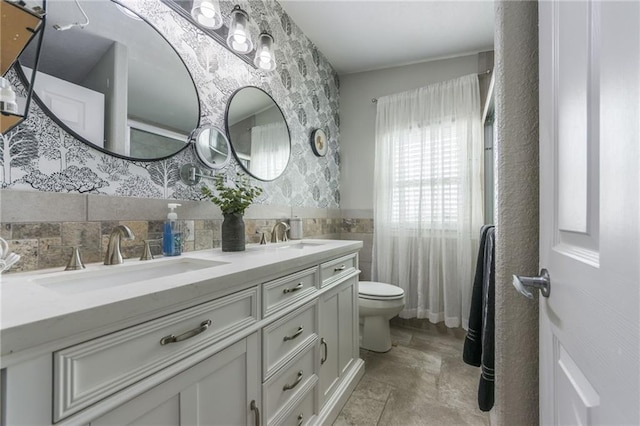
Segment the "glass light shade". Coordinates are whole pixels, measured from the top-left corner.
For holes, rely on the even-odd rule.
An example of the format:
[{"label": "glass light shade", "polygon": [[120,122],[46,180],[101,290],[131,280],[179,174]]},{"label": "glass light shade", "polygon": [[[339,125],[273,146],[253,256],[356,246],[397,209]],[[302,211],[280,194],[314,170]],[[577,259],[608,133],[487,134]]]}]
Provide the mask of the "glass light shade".
[{"label": "glass light shade", "polygon": [[221,27],[223,23],[218,0],[194,0],[191,14],[198,24],[204,27],[212,29],[217,29]]},{"label": "glass light shade", "polygon": [[266,33],[261,33],[258,39],[255,58],[254,59],[254,64],[260,69],[268,71],[273,71],[276,67],[276,65],[273,48],[274,47],[273,38],[270,34]]},{"label": "glass light shade", "polygon": [[18,106],[16,100],[16,95],[10,84],[8,80],[3,77],[0,77],[0,112],[14,114],[18,114]]},{"label": "glass light shade", "polygon": [[253,44],[251,40],[251,35],[249,25],[249,18],[246,12],[236,5],[232,11],[227,41],[228,46],[233,50],[239,53],[250,53],[253,49]]}]

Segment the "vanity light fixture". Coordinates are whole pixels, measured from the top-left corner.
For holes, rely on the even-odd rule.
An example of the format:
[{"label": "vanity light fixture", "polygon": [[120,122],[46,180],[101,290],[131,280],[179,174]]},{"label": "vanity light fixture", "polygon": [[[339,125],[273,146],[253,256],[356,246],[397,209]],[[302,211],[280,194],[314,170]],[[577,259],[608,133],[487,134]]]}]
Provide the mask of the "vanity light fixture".
[{"label": "vanity light fixture", "polygon": [[273,45],[273,37],[269,33],[263,32],[259,36],[257,45],[255,58],[254,63],[258,68],[267,71],[272,71],[276,68],[276,64],[274,56]]},{"label": "vanity light fixture", "polygon": [[253,49],[253,44],[251,40],[251,34],[249,24],[249,16],[239,5],[235,5],[231,13],[231,19],[227,39],[227,45],[234,51],[243,54],[250,53]]},{"label": "vanity light fixture", "polygon": [[[203,32],[252,67],[265,71],[270,71],[276,69],[274,50],[274,40],[269,33],[269,28],[263,28],[252,25],[248,13],[236,3],[229,13],[227,8],[231,2],[216,0],[159,0],[196,26]],[[252,33],[257,34],[260,30],[264,30],[256,39],[252,39]],[[258,50],[254,52],[254,41]],[[228,22],[226,16],[230,17]]]},{"label": "vanity light fixture", "polygon": [[223,23],[220,7],[218,0],[194,0],[192,5],[191,14],[198,24],[206,28],[215,29],[222,27]]}]

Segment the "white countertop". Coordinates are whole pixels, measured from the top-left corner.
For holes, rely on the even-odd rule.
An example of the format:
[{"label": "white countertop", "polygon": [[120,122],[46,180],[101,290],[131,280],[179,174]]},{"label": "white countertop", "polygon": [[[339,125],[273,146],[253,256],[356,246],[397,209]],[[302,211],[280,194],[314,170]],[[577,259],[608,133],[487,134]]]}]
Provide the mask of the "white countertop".
[{"label": "white countertop", "polygon": [[[136,259],[128,259],[121,265],[88,264],[86,269],[79,271],[64,271],[60,268],[4,275],[0,279],[1,310],[0,317],[0,355],[4,356],[39,346],[55,346],[55,342],[70,336],[87,339],[125,327],[261,283],[320,262],[359,250],[362,246],[362,241],[322,240],[302,240],[303,243],[318,244],[299,249],[280,247],[300,243],[299,241],[262,246],[248,244],[245,252],[222,252],[219,248],[185,253],[179,257],[165,257],[143,262]],[[42,285],[48,282],[64,282],[67,276],[72,281],[82,274],[90,276],[95,271],[122,271],[126,268],[141,265],[157,265],[178,259],[195,259],[215,261],[225,264],[126,284],[116,283],[106,288],[65,292],[54,286]]]}]

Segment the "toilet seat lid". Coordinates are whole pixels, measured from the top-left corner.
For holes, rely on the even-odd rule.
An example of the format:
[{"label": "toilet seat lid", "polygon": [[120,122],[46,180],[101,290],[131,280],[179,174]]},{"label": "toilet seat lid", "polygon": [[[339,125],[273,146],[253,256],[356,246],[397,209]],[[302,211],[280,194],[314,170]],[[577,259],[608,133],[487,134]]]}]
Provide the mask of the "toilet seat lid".
[{"label": "toilet seat lid", "polygon": [[398,299],[404,297],[404,291],[400,287],[393,285],[379,282],[361,281],[359,284],[359,296],[368,299]]}]

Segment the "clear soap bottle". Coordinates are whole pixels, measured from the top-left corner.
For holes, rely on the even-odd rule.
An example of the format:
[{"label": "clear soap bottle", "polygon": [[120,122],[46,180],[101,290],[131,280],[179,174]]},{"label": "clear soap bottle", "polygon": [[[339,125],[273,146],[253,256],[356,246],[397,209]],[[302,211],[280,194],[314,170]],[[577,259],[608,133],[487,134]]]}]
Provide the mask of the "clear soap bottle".
[{"label": "clear soap bottle", "polygon": [[166,256],[177,256],[181,254],[182,248],[182,233],[177,218],[177,214],[174,210],[182,204],[170,203],[167,205],[170,210],[167,216],[167,219],[164,224],[163,231],[163,254]]}]

